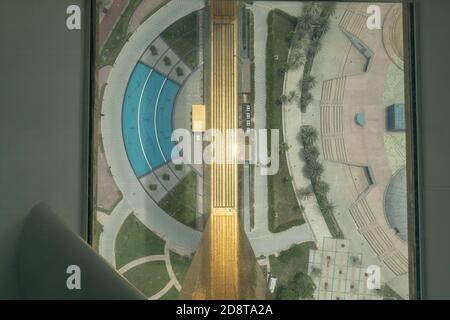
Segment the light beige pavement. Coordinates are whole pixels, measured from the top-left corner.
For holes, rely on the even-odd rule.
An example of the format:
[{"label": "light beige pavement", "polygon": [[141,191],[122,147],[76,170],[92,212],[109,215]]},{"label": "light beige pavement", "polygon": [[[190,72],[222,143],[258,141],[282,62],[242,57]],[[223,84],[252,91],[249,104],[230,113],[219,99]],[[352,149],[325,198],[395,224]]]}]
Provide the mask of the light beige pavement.
[{"label": "light beige pavement", "polygon": [[[303,168],[306,162],[300,157],[301,145],[297,139],[302,122],[303,116],[297,101],[285,102],[282,107],[283,125],[283,132],[284,140],[290,147],[286,153],[289,171],[293,179],[292,182],[294,190],[298,190],[311,187],[311,181],[303,175]],[[325,238],[330,238],[331,234],[318,205],[315,195],[310,196],[306,199],[300,199],[296,191],[297,200],[304,208],[304,216],[312,231],[317,246],[320,250]],[[287,96],[292,91],[297,91],[297,85],[303,76],[304,66],[301,66],[299,69],[286,72],[283,91]],[[299,98],[302,96],[299,91]]]},{"label": "light beige pavement", "polygon": [[166,2],[171,1],[169,0],[143,0],[139,5],[131,17],[129,23],[128,29],[128,33],[132,33],[139,27],[142,22],[142,20],[149,16],[150,14],[156,10]]},{"label": "light beige pavement", "polygon": [[[339,23],[344,13],[347,8],[347,4],[338,4],[336,12],[331,20],[329,32],[325,35],[322,41],[322,48],[316,56],[312,70],[312,75],[316,78],[318,85],[310,91],[314,97],[314,101],[309,105],[307,114],[300,114],[301,118],[301,122],[295,121],[295,123],[288,120],[292,117],[285,117],[285,123],[286,129],[291,126],[293,131],[298,132],[299,125],[312,125],[317,128],[321,128],[320,119],[322,84],[324,80],[333,79],[343,75],[346,71],[346,65],[351,46],[349,39],[342,32],[339,27]],[[325,170],[324,178],[330,185],[330,198],[336,206],[335,212],[339,225],[343,231],[345,237],[350,240],[352,248],[357,252],[361,252],[368,264],[383,265],[363,236],[359,233],[356,225],[348,210],[354,198],[354,190],[350,190],[351,186],[347,187],[348,176],[350,175],[348,166],[342,163],[331,161],[324,161],[323,155],[322,144],[317,144],[321,150],[321,154],[318,159],[324,164]],[[405,275],[395,278],[394,274],[387,268],[383,266],[382,271],[382,281],[388,283],[392,288],[406,298],[408,294],[404,285],[408,281],[400,281],[405,279]],[[291,85],[288,84],[285,90],[288,93],[296,81],[291,80]],[[293,155],[297,155],[296,150],[291,150]],[[288,105],[286,112],[291,112]],[[288,133],[287,136],[295,137]],[[291,110],[294,111],[294,105]]]}]

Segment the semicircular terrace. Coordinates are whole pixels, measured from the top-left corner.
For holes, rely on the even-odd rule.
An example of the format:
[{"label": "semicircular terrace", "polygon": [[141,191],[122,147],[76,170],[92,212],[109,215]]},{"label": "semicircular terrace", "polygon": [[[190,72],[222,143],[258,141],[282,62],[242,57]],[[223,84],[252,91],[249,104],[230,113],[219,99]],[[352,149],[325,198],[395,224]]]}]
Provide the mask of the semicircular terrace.
[{"label": "semicircular terrace", "polygon": [[130,77],[125,94],[124,98],[122,114],[122,129],[125,146],[129,160],[137,177],[141,177],[158,168],[165,164],[171,160],[171,154],[174,143],[171,139],[172,129],[172,116],[175,102],[180,86],[166,76],[140,62],[138,62]]}]

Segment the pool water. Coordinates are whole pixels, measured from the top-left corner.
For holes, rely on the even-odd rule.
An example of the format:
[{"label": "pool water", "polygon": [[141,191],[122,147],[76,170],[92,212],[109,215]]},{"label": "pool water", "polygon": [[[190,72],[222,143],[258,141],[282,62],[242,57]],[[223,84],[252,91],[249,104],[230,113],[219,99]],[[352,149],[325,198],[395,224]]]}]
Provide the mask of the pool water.
[{"label": "pool water", "polygon": [[162,74],[144,64],[139,62],[134,69],[127,86],[123,103],[122,118],[122,127],[125,146],[128,157],[136,176],[141,177],[158,168],[171,160],[171,153],[175,144],[171,140],[171,136],[173,129],[172,122],[172,118],[175,102],[180,86]]}]

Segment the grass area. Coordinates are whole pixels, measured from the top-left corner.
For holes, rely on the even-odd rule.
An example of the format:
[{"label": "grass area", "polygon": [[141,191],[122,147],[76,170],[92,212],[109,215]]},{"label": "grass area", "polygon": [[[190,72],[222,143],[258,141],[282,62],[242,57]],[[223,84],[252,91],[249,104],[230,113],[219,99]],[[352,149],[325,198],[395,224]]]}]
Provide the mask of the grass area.
[{"label": "grass area", "polygon": [[[268,31],[266,73],[267,98],[266,105],[267,129],[282,129],[282,107],[277,100],[283,93],[284,73],[280,72],[287,60],[290,46],[290,42],[286,40],[285,35],[294,31],[297,19],[279,10],[274,10],[269,13],[268,20]],[[279,170],[277,174],[268,176],[269,212],[269,227],[271,232],[280,232],[285,230],[294,225],[298,225],[305,222],[301,213],[301,209],[298,205],[291,182],[285,153],[281,151],[279,161]],[[282,130],[279,130],[280,137],[280,141],[284,141]],[[269,133],[268,145],[271,145]]]},{"label": "grass area", "polygon": [[99,66],[100,68],[107,65],[112,65],[116,59],[123,46],[127,40],[130,35],[128,33],[128,28],[129,22],[133,14],[136,9],[140,4],[143,0],[130,0],[128,5],[119,19],[116,24],[110,35],[106,41],[100,53],[99,62]]},{"label": "grass area", "polygon": [[170,253],[170,258],[172,266],[172,268],[176,276],[176,277],[180,284],[183,284],[184,279],[192,261],[190,257],[184,256],[179,255],[173,252]]},{"label": "grass area", "polygon": [[[326,193],[325,195],[315,191],[315,195],[320,209],[324,218],[325,222],[326,223],[331,234],[334,238],[343,239],[344,236],[334,216],[333,207],[330,211],[330,200],[328,199]],[[311,182],[314,190],[316,187],[316,182]]]},{"label": "grass area", "polygon": [[195,228],[196,220],[196,175],[192,170],[174,189],[160,201],[159,206],[168,214],[185,225]]},{"label": "grass area", "polygon": [[197,59],[198,45],[197,16],[197,12],[193,12],[177,21],[164,31],[161,36],[185,63],[192,68],[196,67],[198,63]]},{"label": "grass area", "polygon": [[146,227],[132,214],[125,220],[117,236],[116,243],[116,267],[119,268],[136,259],[147,256],[164,253],[164,241]]},{"label": "grass area", "polygon": [[174,287],[172,287],[166,294],[159,299],[160,300],[178,300],[179,298],[179,291]]},{"label": "grass area", "polygon": [[307,275],[308,271],[308,267],[309,253],[310,249],[315,249],[315,244],[312,242],[308,242],[303,244],[293,245],[290,249],[283,251],[277,258],[273,255],[269,257],[270,261],[271,273],[278,278],[277,288],[275,294],[275,298],[282,300],[304,298],[304,299],[311,298],[315,288],[311,278]]},{"label": "grass area", "polygon": [[149,262],[135,267],[125,273],[124,272],[124,277],[129,281],[139,290],[147,297],[150,297],[157,293],[166,286],[170,279],[166,269],[165,262],[161,261],[156,261],[152,262]]}]

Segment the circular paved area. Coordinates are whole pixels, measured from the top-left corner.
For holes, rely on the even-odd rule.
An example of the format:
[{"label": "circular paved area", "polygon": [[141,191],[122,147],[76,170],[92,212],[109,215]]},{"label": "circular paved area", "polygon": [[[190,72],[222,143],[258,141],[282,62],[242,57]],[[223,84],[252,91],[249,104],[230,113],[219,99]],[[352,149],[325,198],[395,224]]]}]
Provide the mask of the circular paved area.
[{"label": "circular paved area", "polygon": [[406,168],[404,167],[397,171],[395,175],[393,175],[385,194],[385,200],[384,198],[385,208],[385,213],[390,226],[394,229],[397,234],[402,240],[407,241],[407,197]]},{"label": "circular paved area", "polygon": [[383,42],[388,55],[393,62],[403,71],[404,56],[403,43],[403,29],[402,8],[402,4],[397,4],[392,6],[388,13],[387,13],[383,27]]}]

